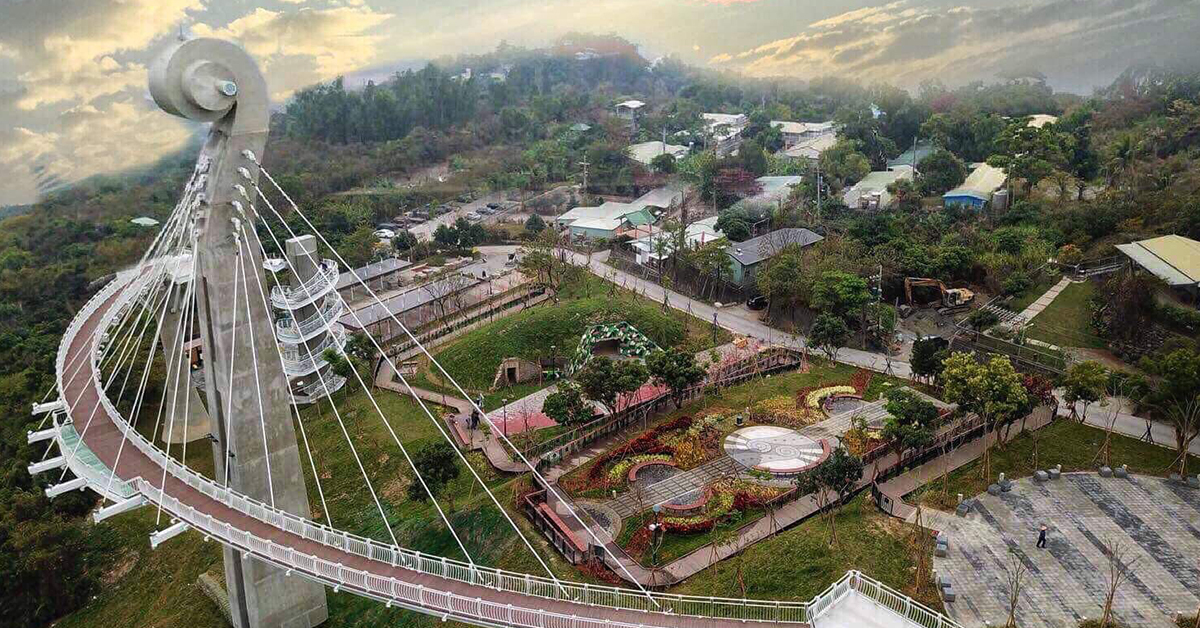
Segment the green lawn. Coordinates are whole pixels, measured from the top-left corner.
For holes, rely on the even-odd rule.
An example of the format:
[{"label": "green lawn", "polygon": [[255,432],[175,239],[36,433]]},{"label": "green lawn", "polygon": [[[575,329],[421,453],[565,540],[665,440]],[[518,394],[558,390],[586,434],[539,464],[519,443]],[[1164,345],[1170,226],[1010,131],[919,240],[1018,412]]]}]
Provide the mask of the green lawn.
[{"label": "green lawn", "polygon": [[[991,458],[993,481],[1002,471],[1010,480],[1030,476],[1039,468],[1044,469],[1061,463],[1065,472],[1094,470],[1099,466],[1094,460],[1105,438],[1105,431],[1064,418],[1034,433],[1022,434],[1003,446],[994,447]],[[1164,476],[1171,472],[1168,468],[1175,459],[1175,452],[1171,449],[1143,442],[1137,439],[1113,433],[1110,448],[1110,460],[1113,466],[1127,464],[1132,473]],[[936,480],[914,492],[912,497],[930,505],[950,509],[956,504],[958,492],[968,497],[984,492],[989,482],[981,478],[981,463],[975,462],[949,473],[947,489],[943,495],[942,480]],[[1036,467],[1033,460],[1035,438],[1040,441],[1038,445],[1039,455]],[[1200,460],[1193,455],[1188,467],[1200,468]]]},{"label": "green lawn", "polygon": [[701,572],[669,590],[674,593],[711,596],[741,597],[742,593],[737,574],[740,565],[747,597],[797,601],[806,601],[824,590],[848,570],[855,569],[917,599],[936,610],[943,610],[931,586],[927,586],[918,594],[913,577],[916,567],[914,536],[916,528],[883,514],[861,495],[836,511],[835,524],[838,546],[831,547],[829,526],[823,518],[813,517],[771,538],[752,545],[739,554]]},{"label": "green lawn", "polygon": [[1072,283],[1065,288],[1046,309],[1033,318],[1027,329],[1027,337],[1063,347],[1103,348],[1107,345],[1093,331],[1091,325],[1092,316],[1090,300],[1096,290],[1091,282]]},{"label": "green lawn", "polygon": [[1061,277],[1055,274],[1047,273],[1042,273],[1038,278],[1037,282],[1024,291],[1013,297],[1006,307],[1015,312],[1019,313],[1034,302],[1045,293],[1059,281]]},{"label": "green lawn", "polygon": [[509,315],[465,334],[438,351],[435,357],[463,387],[473,390],[485,390],[491,387],[496,370],[503,359],[513,357],[536,360],[554,355],[562,357],[574,352],[584,331],[594,324],[627,321],[661,347],[681,347],[691,351],[697,351],[731,340],[730,333],[720,329],[714,344],[711,324],[672,309],[664,313],[661,305],[620,289],[610,297],[607,282],[589,275],[575,285],[561,291],[559,303],[547,303]]}]

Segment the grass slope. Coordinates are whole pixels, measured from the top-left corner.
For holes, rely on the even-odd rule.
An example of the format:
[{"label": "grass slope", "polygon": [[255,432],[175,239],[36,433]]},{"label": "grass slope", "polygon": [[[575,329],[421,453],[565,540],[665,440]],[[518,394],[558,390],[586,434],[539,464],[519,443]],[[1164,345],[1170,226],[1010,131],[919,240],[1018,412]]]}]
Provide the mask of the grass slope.
[{"label": "grass slope", "polygon": [[[1043,469],[1062,463],[1064,472],[1095,470],[1099,465],[1094,460],[1105,438],[1105,431],[1063,418],[1035,433],[1024,433],[992,451],[992,472],[995,477],[1003,471],[1010,480],[1030,476],[1039,468]],[[1167,475],[1176,456],[1174,450],[1113,433],[1110,448],[1110,460],[1115,467],[1125,463],[1133,473],[1161,476]],[[981,477],[981,463],[976,461],[948,474],[948,488],[944,497],[940,478],[913,492],[913,497],[929,505],[953,509],[959,492],[968,497],[985,492],[988,482]],[[1038,465],[1034,467],[1033,456],[1035,438],[1040,439]],[[1200,459],[1192,455],[1189,465],[1200,465]]]},{"label": "grass slope", "polygon": [[435,357],[460,384],[470,389],[483,390],[491,386],[496,370],[503,359],[513,357],[535,360],[553,355],[566,356],[574,352],[584,331],[591,325],[627,321],[662,348],[679,347],[697,351],[728,341],[732,336],[721,329],[714,344],[711,324],[672,309],[664,313],[661,305],[624,291],[609,296],[607,282],[589,276],[584,284],[564,291],[558,303],[537,306],[508,316],[465,334],[438,352]]},{"label": "grass slope", "polygon": [[1027,337],[1063,347],[1105,348],[1105,342],[1092,332],[1090,300],[1096,291],[1091,281],[1083,283],[1071,283],[1041,312],[1033,318],[1027,332]]},{"label": "grass slope", "polygon": [[[916,594],[913,578],[916,562],[912,540],[916,528],[883,514],[860,495],[835,513],[835,523],[838,546],[830,546],[829,525],[821,518],[813,517],[769,539],[750,546],[737,555],[703,571],[671,589],[673,593],[713,596],[742,597],[742,591],[737,574],[739,562],[746,595],[752,597],[805,602],[824,590],[848,570],[855,569],[909,595]],[[917,596],[918,600],[939,611],[943,608],[930,586]]]}]

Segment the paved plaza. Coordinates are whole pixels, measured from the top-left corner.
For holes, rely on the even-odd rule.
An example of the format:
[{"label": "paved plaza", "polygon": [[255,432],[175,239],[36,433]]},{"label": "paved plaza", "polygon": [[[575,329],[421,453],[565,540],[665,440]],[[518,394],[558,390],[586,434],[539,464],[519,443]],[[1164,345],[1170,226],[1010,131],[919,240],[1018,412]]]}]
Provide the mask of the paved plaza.
[{"label": "paved plaza", "polygon": [[746,468],[775,473],[795,473],[820,461],[825,451],[822,442],[800,434],[796,431],[788,428],[768,425],[762,425],[743,428],[734,432],[727,437],[724,443],[724,449],[727,455]]},{"label": "paved plaza", "polygon": [[[939,512],[927,524],[949,534],[949,557],[934,559],[938,576],[949,577],[958,599],[945,605],[950,616],[968,627],[1005,625],[1007,614],[1005,567],[1010,550],[1029,569],[1018,608],[1017,624],[1023,628],[1076,626],[1082,618],[1099,619],[1106,594],[1108,566],[1105,547],[1118,542],[1132,567],[1130,579],[1118,590],[1113,607],[1118,619],[1130,627],[1172,628],[1172,612],[1195,613],[1200,593],[1200,492],[1159,478],[1135,475],[1129,479],[1103,478],[1094,473],[1069,473],[1056,480],[1039,484],[1027,478],[1013,483],[1012,491],[998,495],[981,494],[966,519]],[[1036,549],[1037,529],[1044,524],[1049,528],[1047,548]]]}]

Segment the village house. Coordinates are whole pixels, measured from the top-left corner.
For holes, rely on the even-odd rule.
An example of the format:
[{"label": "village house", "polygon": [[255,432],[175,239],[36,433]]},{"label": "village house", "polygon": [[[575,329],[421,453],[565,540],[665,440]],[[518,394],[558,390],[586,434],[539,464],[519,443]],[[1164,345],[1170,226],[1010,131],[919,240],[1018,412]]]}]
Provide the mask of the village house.
[{"label": "village house", "polygon": [[947,192],[943,196],[943,203],[945,207],[960,207],[980,210],[989,206],[995,209],[1003,209],[1007,204],[1007,193],[1002,189],[1007,181],[1007,176],[1003,169],[997,168],[984,163],[978,163],[973,165],[973,170],[961,186]]},{"label": "village house", "polygon": [[804,248],[814,245],[825,238],[805,228],[784,228],[738,243],[733,243],[726,249],[731,261],[731,282],[744,286],[753,286],[758,269],[762,267],[762,263],[772,258],[787,246],[794,245]]},{"label": "village house", "polygon": [[908,166],[898,166],[885,171],[875,171],[870,173],[860,181],[843,193],[843,201],[848,208],[874,211],[885,209],[891,206],[894,199],[888,188],[891,184],[901,180],[912,180],[914,170]]},{"label": "village house", "polygon": [[629,203],[607,201],[598,206],[590,207],[576,207],[555,218],[555,223],[561,227],[565,227],[573,238],[604,239],[612,239],[638,227],[654,224],[664,214],[680,204],[683,199],[683,191],[675,188],[663,187],[651,191]]},{"label": "village house", "polygon": [[742,142],[741,134],[748,123],[748,117],[744,114],[702,113],[701,117],[704,121],[706,135],[710,138],[711,146],[716,152],[718,156],[725,156],[735,152]]},{"label": "village house", "polygon": [[688,147],[679,145],[665,144],[660,141],[650,141],[631,145],[626,148],[626,152],[629,158],[645,166],[649,167],[654,158],[664,154],[670,154],[676,159],[680,159],[686,156],[689,151]]}]

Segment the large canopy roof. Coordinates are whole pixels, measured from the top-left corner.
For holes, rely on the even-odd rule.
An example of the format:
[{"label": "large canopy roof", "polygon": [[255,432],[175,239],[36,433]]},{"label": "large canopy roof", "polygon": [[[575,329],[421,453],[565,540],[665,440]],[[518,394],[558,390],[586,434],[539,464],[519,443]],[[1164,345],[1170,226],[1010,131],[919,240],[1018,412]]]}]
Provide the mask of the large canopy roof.
[{"label": "large canopy roof", "polygon": [[1171,286],[1190,286],[1200,284],[1200,242],[1181,236],[1173,234],[1116,246],[1119,250],[1144,269],[1158,277]]}]

